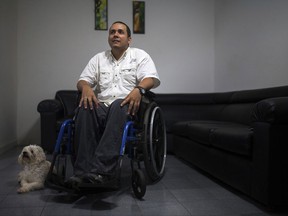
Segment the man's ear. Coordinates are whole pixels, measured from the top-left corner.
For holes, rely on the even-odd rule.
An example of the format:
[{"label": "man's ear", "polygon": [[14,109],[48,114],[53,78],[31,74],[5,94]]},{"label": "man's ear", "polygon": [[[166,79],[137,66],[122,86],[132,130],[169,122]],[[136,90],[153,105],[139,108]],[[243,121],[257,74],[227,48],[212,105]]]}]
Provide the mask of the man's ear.
[{"label": "man's ear", "polygon": [[128,37],[128,43],[130,47],[131,41],[132,43],[132,38],[130,37]]}]

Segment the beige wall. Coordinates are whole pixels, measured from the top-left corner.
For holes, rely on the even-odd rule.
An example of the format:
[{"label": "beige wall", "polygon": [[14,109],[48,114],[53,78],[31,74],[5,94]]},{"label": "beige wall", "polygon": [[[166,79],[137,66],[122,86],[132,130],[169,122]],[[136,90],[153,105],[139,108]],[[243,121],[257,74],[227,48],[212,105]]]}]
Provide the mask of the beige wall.
[{"label": "beige wall", "polygon": [[[40,139],[40,127],[39,114],[36,110],[38,102],[45,98],[52,98],[56,90],[63,89],[75,89],[76,82],[82,70],[92,56],[98,52],[108,49],[107,39],[108,35],[107,31],[94,31],[94,0],[20,0],[18,4],[18,88],[17,133],[20,144],[38,143]],[[163,84],[155,92],[176,92],[213,91],[214,87],[214,45],[214,0],[146,0],[146,31],[143,35],[138,34],[132,35],[132,45],[146,50],[152,57],[155,62]],[[132,26],[132,0],[109,0],[108,11],[109,27],[113,21],[121,20]]]},{"label": "beige wall", "polygon": [[0,3],[0,64],[1,68],[0,89],[1,94],[0,111],[0,153],[1,153],[14,146],[17,144],[17,77],[17,34],[17,0],[1,0]]},{"label": "beige wall", "polygon": [[[284,0],[178,0],[146,0],[146,32],[142,35],[132,35],[133,41],[132,46],[144,49],[150,53],[156,64],[163,84],[157,89],[155,93],[206,92],[254,88],[284,85],[288,83],[287,63],[288,55],[288,25],[286,21],[288,17],[288,1]],[[94,31],[94,0],[0,0],[0,55],[1,71],[0,88],[2,97],[0,109],[0,153],[17,143],[21,145],[40,142],[40,123],[37,105],[42,99],[53,98],[56,90],[61,89],[75,89],[75,84],[80,73],[88,61],[95,53],[108,49],[107,40],[107,31]],[[122,20],[132,26],[132,0],[109,0],[108,13],[109,26],[114,20]]]},{"label": "beige wall", "polygon": [[220,0],[216,0],[215,5],[216,22],[215,29],[215,91],[237,90],[277,86],[288,84],[288,14],[288,0],[234,0],[230,1]]}]

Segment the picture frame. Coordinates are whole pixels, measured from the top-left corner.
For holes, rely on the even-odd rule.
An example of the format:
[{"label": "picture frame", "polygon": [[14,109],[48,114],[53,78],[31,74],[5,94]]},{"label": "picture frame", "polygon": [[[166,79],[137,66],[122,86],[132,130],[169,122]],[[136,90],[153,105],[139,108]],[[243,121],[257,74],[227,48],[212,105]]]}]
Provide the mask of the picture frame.
[{"label": "picture frame", "polygon": [[95,0],[95,30],[107,30],[108,28],[108,0]]},{"label": "picture frame", "polygon": [[145,2],[143,1],[134,1],[132,2],[133,12],[133,33],[138,34],[144,34],[145,32]]}]

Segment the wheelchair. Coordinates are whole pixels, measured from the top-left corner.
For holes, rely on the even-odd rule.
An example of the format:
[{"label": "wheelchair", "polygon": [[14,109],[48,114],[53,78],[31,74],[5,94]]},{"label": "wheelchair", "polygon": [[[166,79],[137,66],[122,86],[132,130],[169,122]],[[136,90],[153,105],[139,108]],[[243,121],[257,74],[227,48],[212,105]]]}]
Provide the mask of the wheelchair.
[{"label": "wheelchair", "polygon": [[[166,138],[166,132],[165,123],[161,109],[153,99],[155,95],[151,92],[147,92],[147,95],[142,96],[141,105],[137,115],[137,119],[131,119],[126,122],[123,133],[118,162],[118,167],[116,173],[116,180],[102,184],[95,184],[81,183],[77,189],[72,189],[65,186],[65,183],[71,175],[75,159],[74,144],[73,140],[74,134],[74,119],[66,119],[62,124],[54,148],[53,157],[50,169],[45,182],[46,187],[60,191],[65,191],[69,193],[89,193],[98,191],[101,189],[119,189],[120,185],[121,171],[123,157],[127,155],[130,160],[132,175],[132,179],[131,180],[133,192],[138,199],[142,199],[146,192],[147,176],[151,182],[156,182],[162,178],[165,172],[166,154],[167,149]],[[146,172],[142,169],[143,163]]]}]

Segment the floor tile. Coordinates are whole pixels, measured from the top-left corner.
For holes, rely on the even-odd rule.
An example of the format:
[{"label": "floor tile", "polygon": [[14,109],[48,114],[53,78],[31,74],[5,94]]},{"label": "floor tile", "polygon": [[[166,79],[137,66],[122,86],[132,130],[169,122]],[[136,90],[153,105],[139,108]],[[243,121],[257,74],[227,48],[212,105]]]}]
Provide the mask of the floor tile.
[{"label": "floor tile", "polygon": [[0,204],[0,209],[5,208],[9,208],[30,207],[38,207],[45,206],[47,201],[46,199],[42,199],[41,195],[37,194],[33,195],[33,192],[25,194],[19,194],[7,195],[4,199]]},{"label": "floor tile", "polygon": [[0,216],[38,216],[42,214],[43,208],[41,207],[24,207],[18,206],[20,207],[6,208],[1,208],[0,211]]},{"label": "floor tile", "polygon": [[[0,216],[18,215],[41,216],[59,215],[108,216],[120,215],[131,216],[144,216],[153,215],[160,216],[179,215],[183,216],[187,215],[208,216],[281,216],[288,215],[288,211],[284,211],[277,213],[268,212],[258,204],[229,187],[222,185],[217,181],[196,168],[187,164],[173,155],[167,155],[165,175],[157,183],[152,183],[148,180],[147,190],[145,195],[142,200],[137,199],[133,193],[131,186],[131,170],[129,158],[124,158],[121,170],[121,188],[116,191],[100,191],[94,194],[82,195],[72,195],[67,193],[54,190],[48,188],[23,194],[17,194],[18,183],[17,176],[22,167],[16,162],[22,148],[17,148],[6,153],[0,157]],[[52,156],[48,154],[47,158],[51,160]]]},{"label": "floor tile", "polygon": [[190,215],[190,214],[181,204],[177,203],[171,203],[167,202],[169,203],[161,203],[157,205],[149,206],[143,205],[141,208],[142,215],[146,216],[157,215],[176,216],[183,216]]}]

